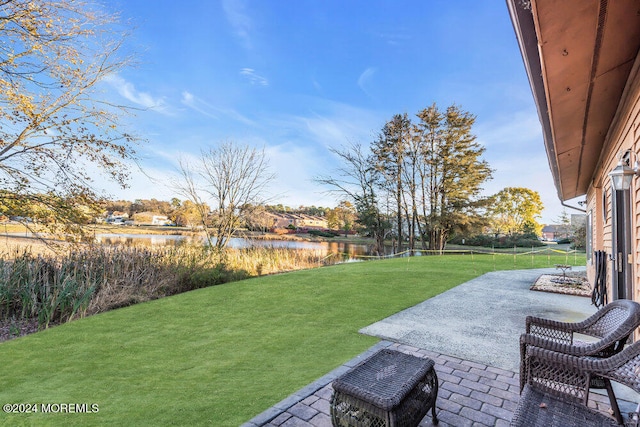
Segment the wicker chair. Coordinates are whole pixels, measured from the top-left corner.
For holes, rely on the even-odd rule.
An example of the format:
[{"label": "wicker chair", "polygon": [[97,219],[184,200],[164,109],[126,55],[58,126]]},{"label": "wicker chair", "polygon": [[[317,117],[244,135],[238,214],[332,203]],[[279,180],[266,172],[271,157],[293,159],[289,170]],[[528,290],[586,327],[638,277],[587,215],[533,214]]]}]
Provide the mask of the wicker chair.
[{"label": "wicker chair", "polygon": [[528,348],[527,381],[511,422],[512,427],[524,426],[529,427],[577,426],[581,427],[596,426],[617,426],[619,422],[604,414],[588,407],[587,404],[591,379],[596,376],[621,383],[640,393],[640,342],[636,342],[619,353],[608,358],[578,357],[535,347]]},{"label": "wicker chair", "polygon": [[[522,392],[527,381],[529,357],[528,348],[532,346],[570,355],[577,356],[589,356],[597,358],[609,357],[620,352],[623,348],[629,336],[640,324],[640,304],[629,300],[616,300],[607,305],[585,320],[576,323],[562,322],[530,316],[526,318],[526,333],[520,337],[521,362],[520,367],[520,388]],[[616,419],[621,423],[622,419],[611,384],[609,379],[594,375],[590,376],[590,388],[606,388]],[[582,342],[575,338],[579,334],[595,338],[594,342]]]}]

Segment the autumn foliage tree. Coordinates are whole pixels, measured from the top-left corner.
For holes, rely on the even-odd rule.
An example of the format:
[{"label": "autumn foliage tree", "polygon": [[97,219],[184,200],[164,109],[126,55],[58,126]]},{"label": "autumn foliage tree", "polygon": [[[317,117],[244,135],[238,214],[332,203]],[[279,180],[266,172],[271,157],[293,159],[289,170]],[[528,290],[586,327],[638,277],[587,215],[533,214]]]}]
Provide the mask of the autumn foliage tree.
[{"label": "autumn foliage tree", "polygon": [[127,178],[126,161],[134,156],[135,138],[122,129],[121,117],[129,112],[127,107],[108,103],[99,91],[100,82],[107,76],[116,73],[129,64],[129,58],[120,55],[122,43],[126,36],[117,29],[117,16],[105,13],[99,7],[80,0],[5,0],[0,2],[0,183],[4,191],[0,195],[0,202],[10,214],[20,214],[38,219],[44,210],[47,217],[53,216],[56,224],[70,226],[78,219],[79,210],[93,207],[99,193],[94,187],[94,176],[102,174],[124,186]]},{"label": "autumn foliage tree", "polygon": [[326,217],[329,227],[335,229],[344,230],[345,238],[352,229],[357,218],[357,214],[355,208],[351,202],[347,200],[342,200],[335,208],[328,211]]},{"label": "autumn foliage tree", "polygon": [[491,198],[489,213],[495,234],[507,234],[531,232],[535,234],[540,234],[542,228],[538,221],[543,209],[543,205],[539,193],[531,189],[519,187],[506,187]]}]

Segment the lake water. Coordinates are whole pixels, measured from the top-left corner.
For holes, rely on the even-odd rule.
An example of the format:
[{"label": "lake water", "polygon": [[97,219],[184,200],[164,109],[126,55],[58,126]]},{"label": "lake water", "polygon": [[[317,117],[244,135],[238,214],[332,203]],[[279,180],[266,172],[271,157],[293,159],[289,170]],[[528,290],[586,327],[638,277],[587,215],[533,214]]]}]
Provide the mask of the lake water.
[{"label": "lake water", "polygon": [[[321,251],[322,255],[337,254],[342,255],[344,259],[361,259],[377,256],[373,252],[373,245],[357,244],[340,241],[341,237],[336,237],[334,241],[316,242],[289,240],[272,240],[256,239],[234,238],[230,239],[229,246],[233,248],[262,247],[299,249]],[[204,244],[205,240],[204,236],[170,235],[148,234],[130,234],[100,233],[94,235],[96,243],[131,245],[158,246],[177,246],[187,243]],[[24,237],[35,237],[30,233],[16,233],[11,232],[3,234],[11,236]],[[385,255],[392,255],[394,251],[392,246],[384,246]],[[420,255],[419,251],[415,254]]]},{"label": "lake water", "polygon": [[[303,249],[321,251],[326,255],[333,253],[338,254],[342,254],[346,257],[353,258],[372,256],[372,246],[363,244],[356,244],[339,241],[340,237],[336,237],[336,241],[324,242],[316,242],[281,240],[270,240],[254,239],[234,238],[230,239],[229,246],[233,248],[255,247]],[[97,243],[114,244],[158,246],[174,245],[178,245],[186,243],[204,243],[204,238],[200,236],[166,235],[144,234],[97,234],[95,237]],[[389,247],[384,249],[390,254],[393,250]]]}]

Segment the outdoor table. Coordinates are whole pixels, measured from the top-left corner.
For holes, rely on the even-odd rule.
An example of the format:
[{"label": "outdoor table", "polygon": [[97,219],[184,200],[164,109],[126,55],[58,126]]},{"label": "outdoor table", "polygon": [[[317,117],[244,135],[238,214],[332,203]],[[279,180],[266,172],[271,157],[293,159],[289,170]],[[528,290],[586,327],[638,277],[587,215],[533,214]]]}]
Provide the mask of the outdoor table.
[{"label": "outdoor table", "polygon": [[556,269],[561,269],[563,274],[562,281],[562,282],[566,282],[567,278],[566,277],[566,271],[572,269],[572,265],[557,264],[555,265]]},{"label": "outdoor table", "polygon": [[393,350],[383,349],[375,354],[334,381],[333,386],[334,391],[330,409],[333,426],[417,426],[430,408],[432,411],[432,420],[434,424],[438,422],[435,411],[435,406],[438,389],[438,382],[433,360],[414,356]]}]

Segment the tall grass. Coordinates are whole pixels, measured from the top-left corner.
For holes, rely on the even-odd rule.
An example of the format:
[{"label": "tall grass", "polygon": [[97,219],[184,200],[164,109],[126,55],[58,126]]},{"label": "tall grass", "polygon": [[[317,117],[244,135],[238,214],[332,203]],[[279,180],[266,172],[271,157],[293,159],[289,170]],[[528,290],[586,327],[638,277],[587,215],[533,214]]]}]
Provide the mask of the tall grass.
[{"label": "tall grass", "polygon": [[[46,328],[51,324],[64,322],[80,317],[213,285],[281,272],[312,268],[336,263],[342,259],[337,255],[326,255],[325,251],[258,246],[218,252],[199,245],[186,245],[171,247],[113,246],[100,245],[73,249],[61,254],[49,253],[34,254],[28,250],[0,256],[0,321],[37,319],[39,327]],[[531,253],[526,255],[513,253],[513,268],[525,268],[550,266],[554,263],[574,261],[578,265],[584,262],[584,255],[580,256],[554,253],[538,254]],[[461,260],[469,255],[473,264],[474,257],[486,259],[477,266],[487,266],[486,257],[492,256],[494,269],[505,262],[504,254],[480,255],[471,254],[459,255]]]},{"label": "tall grass", "polygon": [[40,327],[47,327],[52,323],[58,323],[97,313],[195,289],[277,272],[315,267],[332,262],[319,252],[310,250],[251,248],[230,250],[222,254],[199,246],[184,245],[177,247],[147,248],[132,246],[91,246],[81,250],[74,250],[59,254],[32,254],[29,250],[4,255],[0,260],[0,320],[15,319],[37,319]]},{"label": "tall grass", "polygon": [[253,276],[259,276],[295,270],[305,269],[334,264],[340,257],[335,254],[331,254],[327,255],[325,250],[302,249],[263,247],[256,246],[228,251],[226,255],[226,263],[231,269],[244,271]]}]

